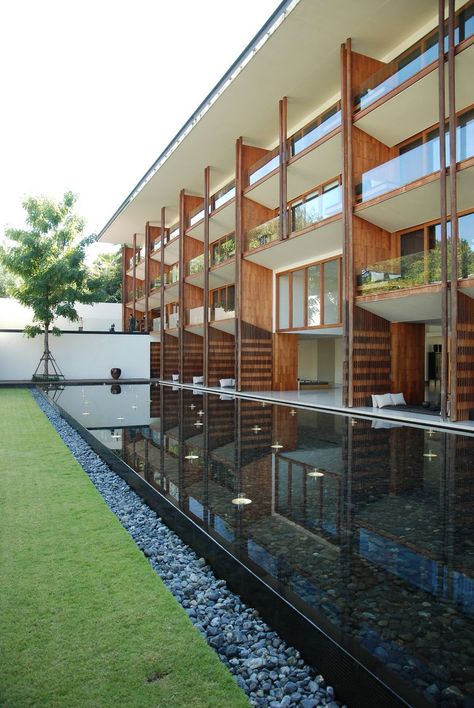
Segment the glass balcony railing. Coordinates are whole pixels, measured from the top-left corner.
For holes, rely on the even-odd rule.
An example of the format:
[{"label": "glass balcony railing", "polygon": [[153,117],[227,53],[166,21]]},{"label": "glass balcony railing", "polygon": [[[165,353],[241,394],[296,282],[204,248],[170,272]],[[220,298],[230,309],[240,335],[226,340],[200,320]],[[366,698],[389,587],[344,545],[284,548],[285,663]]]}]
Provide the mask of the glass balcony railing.
[{"label": "glass balcony railing", "polygon": [[203,324],[204,320],[204,306],[199,307],[191,308],[187,310],[186,315],[186,319],[187,325],[198,325]]},{"label": "glass balcony railing", "polygon": [[216,210],[235,197],[235,182],[233,181],[227,185],[211,197],[211,211]]},{"label": "glass balcony railing", "polygon": [[[363,110],[401,85],[438,59],[438,30],[430,33],[394,60],[376,72],[367,80],[361,84],[354,99],[354,107],[356,111]],[[454,43],[458,44],[474,34],[474,3],[470,2],[456,15]],[[446,32],[444,46],[445,53],[448,47]]]},{"label": "glass balcony railing", "polygon": [[171,285],[177,283],[179,279],[179,267],[177,266],[171,269],[168,273],[165,273],[164,280],[165,287],[167,285]]},{"label": "glass balcony railing", "polygon": [[205,209],[202,207],[194,211],[190,216],[188,222],[188,228],[190,228],[203,219],[205,214]]},{"label": "glass balcony railing", "polygon": [[268,221],[249,230],[246,235],[245,244],[245,250],[250,251],[265,245],[268,243],[278,240],[279,236],[279,216],[276,216]]},{"label": "glass balcony railing", "polygon": [[178,225],[172,226],[169,231],[168,236],[166,240],[166,243],[168,243],[179,237],[180,233],[180,229],[179,224]]},{"label": "glass balcony railing", "polygon": [[308,198],[303,202],[295,204],[290,208],[290,226],[291,232],[298,231],[337,214],[342,211],[342,187],[338,186],[330,190],[321,194]]},{"label": "glass balcony railing", "polygon": [[168,320],[165,326],[165,329],[174,329],[178,327],[179,325],[179,314],[177,313],[173,313],[168,315]]},{"label": "glass balcony railing", "polygon": [[441,266],[440,249],[436,248],[430,251],[412,254],[382,261],[364,268],[357,277],[358,295],[376,294],[396,290],[410,288],[441,281]]},{"label": "glass balcony railing", "polygon": [[154,290],[159,289],[161,286],[161,277],[156,277],[150,281],[150,292]]},{"label": "glass balcony railing", "polygon": [[224,320],[227,319],[235,318],[235,308],[229,309],[223,306],[210,306],[210,320],[211,322]]},{"label": "glass balcony railing", "polygon": [[278,167],[280,162],[279,149],[278,147],[272,151],[265,155],[250,168],[249,177],[249,185],[253,185]]},{"label": "glass balcony railing", "polygon": [[127,296],[127,302],[131,302],[138,299],[142,298],[144,295],[144,286],[140,286],[135,288],[135,290],[132,289],[128,291]]},{"label": "glass balcony railing", "polygon": [[191,275],[199,273],[204,270],[204,254],[200,254],[200,255],[190,260],[187,264],[187,275]]},{"label": "glass balcony railing", "polygon": [[341,126],[341,111],[338,106],[333,109],[328,111],[290,138],[290,151],[292,156],[295,156],[337,128]]},{"label": "glass balcony railing", "polygon": [[153,319],[152,323],[152,327],[153,331],[160,331],[161,327],[161,317],[157,317]]},{"label": "glass balcony railing", "polygon": [[211,257],[211,266],[215,266],[226,261],[235,256],[235,236],[225,241],[212,246]]},{"label": "glass balcony railing", "polygon": [[161,238],[159,238],[152,242],[151,247],[151,252],[154,253],[160,250],[161,248]]},{"label": "glass balcony railing", "polygon": [[[356,178],[355,183],[355,190],[356,202],[363,202],[402,187],[416,180],[440,170],[440,152],[439,137],[437,136],[430,140],[409,150],[403,154],[371,170]],[[459,124],[456,130],[456,161],[459,162],[474,156],[474,110],[459,118]],[[449,166],[450,159],[448,134],[445,138],[446,152],[446,166]]]}]

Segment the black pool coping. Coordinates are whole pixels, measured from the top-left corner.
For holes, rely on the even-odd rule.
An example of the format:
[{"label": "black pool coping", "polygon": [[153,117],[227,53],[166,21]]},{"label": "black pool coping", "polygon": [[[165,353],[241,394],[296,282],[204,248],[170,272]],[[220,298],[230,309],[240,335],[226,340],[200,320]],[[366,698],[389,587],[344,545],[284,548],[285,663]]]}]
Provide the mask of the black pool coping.
[{"label": "black pool coping", "polygon": [[398,706],[418,706],[422,708],[430,705],[419,693],[400,683],[400,692],[404,692],[404,698],[380,679],[316,625],[241,562],[141,477],[128,465],[113,453],[58,404],[47,397],[42,389],[38,388],[46,399],[103,460],[118,475],[163,519],[164,523],[198,554],[206,559],[217,577],[224,579],[232,591],[237,594],[250,606],[258,610],[265,621],[286,641],[297,648],[306,662],[316,668],[335,689],[338,699],[344,701],[352,708],[394,708]]}]

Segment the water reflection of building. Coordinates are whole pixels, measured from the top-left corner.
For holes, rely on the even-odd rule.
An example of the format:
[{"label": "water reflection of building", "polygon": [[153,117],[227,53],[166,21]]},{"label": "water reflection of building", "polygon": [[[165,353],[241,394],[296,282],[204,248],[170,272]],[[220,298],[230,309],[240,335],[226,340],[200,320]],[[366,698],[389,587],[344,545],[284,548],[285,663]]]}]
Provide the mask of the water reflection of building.
[{"label": "water reflection of building", "polygon": [[[474,600],[471,534],[474,520],[474,493],[470,464],[474,450],[474,439],[415,428],[373,429],[371,421],[269,405],[255,401],[209,397],[164,386],[159,402],[159,430],[132,430],[124,437],[124,456],[138,469],[139,473],[211,535],[380,676],[403,692],[410,685],[423,694],[435,683],[441,692],[452,686],[462,693],[471,677]],[[232,502],[241,494],[251,502],[244,506]]]}]

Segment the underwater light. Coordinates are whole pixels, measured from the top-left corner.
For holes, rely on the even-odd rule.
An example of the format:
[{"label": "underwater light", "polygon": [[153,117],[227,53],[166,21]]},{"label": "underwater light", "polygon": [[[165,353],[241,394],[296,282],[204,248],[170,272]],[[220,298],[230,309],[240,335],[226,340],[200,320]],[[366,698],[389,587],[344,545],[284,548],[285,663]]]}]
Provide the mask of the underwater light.
[{"label": "underwater light", "polygon": [[239,507],[245,506],[253,502],[252,501],[252,500],[246,497],[243,493],[239,493],[237,497],[233,499],[232,500],[232,504],[233,504]]},{"label": "underwater light", "polygon": [[314,469],[308,472],[307,475],[308,477],[319,478],[317,477],[322,477],[324,476],[324,472],[321,470],[317,468],[314,468]]}]

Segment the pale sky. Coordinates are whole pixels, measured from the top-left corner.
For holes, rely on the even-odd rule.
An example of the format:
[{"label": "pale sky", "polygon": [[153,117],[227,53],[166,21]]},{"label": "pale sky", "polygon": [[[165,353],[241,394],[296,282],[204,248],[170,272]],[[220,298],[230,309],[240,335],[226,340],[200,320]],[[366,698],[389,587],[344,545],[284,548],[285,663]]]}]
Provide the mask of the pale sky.
[{"label": "pale sky", "polygon": [[45,194],[59,199],[69,189],[79,195],[77,212],[87,220],[86,233],[98,233],[153,162],[279,4],[279,0],[93,0],[7,0],[0,4],[0,64],[2,68],[0,135],[0,236],[6,226],[22,227],[23,221],[22,196]]}]

